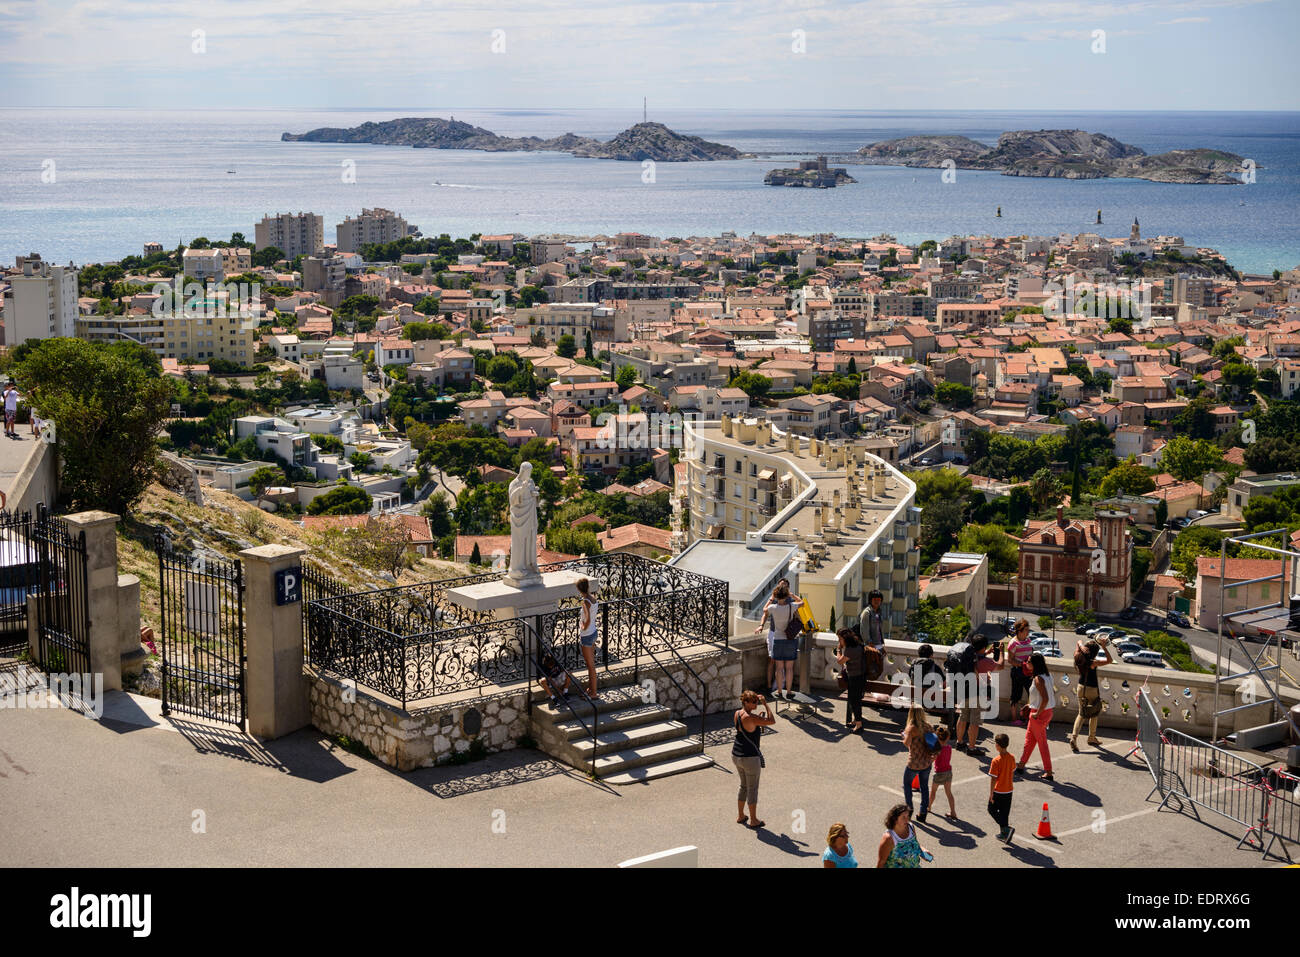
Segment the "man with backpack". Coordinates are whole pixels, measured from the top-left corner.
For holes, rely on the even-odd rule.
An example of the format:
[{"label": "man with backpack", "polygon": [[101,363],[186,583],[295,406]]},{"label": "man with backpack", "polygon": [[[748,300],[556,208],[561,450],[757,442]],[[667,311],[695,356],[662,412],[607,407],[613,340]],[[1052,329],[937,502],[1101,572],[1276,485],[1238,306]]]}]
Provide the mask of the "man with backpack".
[{"label": "man with backpack", "polygon": [[991,646],[987,637],[977,633],[968,640],[957,643],[950,649],[945,666],[953,687],[958,718],[956,723],[954,748],[969,753],[979,753],[983,751],[978,742],[984,708],[981,702],[981,676],[1002,669],[998,656],[989,657],[990,650],[1000,651],[1000,646]]}]

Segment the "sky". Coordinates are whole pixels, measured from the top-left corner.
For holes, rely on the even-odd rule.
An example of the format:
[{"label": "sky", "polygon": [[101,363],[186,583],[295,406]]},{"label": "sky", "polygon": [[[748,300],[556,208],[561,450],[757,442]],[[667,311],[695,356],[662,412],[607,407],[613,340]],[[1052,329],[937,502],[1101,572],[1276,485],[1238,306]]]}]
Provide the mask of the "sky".
[{"label": "sky", "polygon": [[625,107],[646,98],[663,109],[1042,110],[1300,110],[1300,64],[1293,50],[1300,20],[1298,0],[1115,0],[1101,4],[1060,0],[616,0],[610,4],[581,0],[77,0],[0,0],[0,106],[179,108],[521,109]]}]

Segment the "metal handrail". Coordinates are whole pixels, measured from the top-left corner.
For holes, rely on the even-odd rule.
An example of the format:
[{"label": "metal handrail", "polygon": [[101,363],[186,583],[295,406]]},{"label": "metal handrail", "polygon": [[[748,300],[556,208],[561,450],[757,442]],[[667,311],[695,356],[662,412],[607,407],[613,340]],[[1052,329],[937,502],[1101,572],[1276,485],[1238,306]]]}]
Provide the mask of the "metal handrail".
[{"label": "metal handrail", "polygon": [[[665,666],[659,661],[654,652],[643,639],[636,629],[632,629],[630,633],[639,646],[643,647],[659,669],[664,673],[690,703],[697,706],[700,712],[700,728],[699,735],[702,750],[705,743],[705,720],[707,713],[707,685],[699,674],[692,668],[687,660],[671,642],[665,642],[667,647],[701,685],[701,699],[698,704]],[[634,683],[638,683],[639,675],[639,651],[634,657]],[[642,614],[637,614],[643,625],[650,626],[650,620]],[[632,607],[631,603],[624,598],[614,602]]]},{"label": "metal handrail", "polygon": [[[590,774],[596,776],[596,764],[598,745],[597,736],[599,724],[598,715],[595,704],[587,695],[585,689],[580,689],[583,698],[591,704],[593,709],[592,727],[588,728],[586,723],[573,707],[566,695],[560,694],[559,699],[588,734],[592,742]],[[531,634],[536,642],[539,653],[543,648],[554,657],[554,649],[532,622],[525,619],[520,619]],[[529,714],[532,712],[532,675],[528,674],[531,670],[534,657],[526,654],[526,692]]]}]

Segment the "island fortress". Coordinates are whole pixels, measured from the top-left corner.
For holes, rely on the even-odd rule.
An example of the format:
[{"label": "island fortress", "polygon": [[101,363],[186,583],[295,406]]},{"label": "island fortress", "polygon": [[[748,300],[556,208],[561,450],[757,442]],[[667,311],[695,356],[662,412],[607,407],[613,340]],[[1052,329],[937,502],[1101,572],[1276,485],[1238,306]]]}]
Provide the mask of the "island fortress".
[{"label": "island fortress", "polygon": [[850,626],[859,619],[871,590],[881,591],[886,622],[902,632],[909,612],[917,607],[920,511],[915,505],[916,485],[900,471],[854,442],[801,437],[790,431],[783,432],[763,417],[723,415],[720,420],[688,422],[686,426],[688,473],[684,498],[689,517],[688,535],[693,544],[679,560],[690,566],[692,548],[705,553],[721,552],[720,542],[731,542],[730,549],[788,549],[800,592],[823,629],[829,626],[833,608],[841,626]]}]

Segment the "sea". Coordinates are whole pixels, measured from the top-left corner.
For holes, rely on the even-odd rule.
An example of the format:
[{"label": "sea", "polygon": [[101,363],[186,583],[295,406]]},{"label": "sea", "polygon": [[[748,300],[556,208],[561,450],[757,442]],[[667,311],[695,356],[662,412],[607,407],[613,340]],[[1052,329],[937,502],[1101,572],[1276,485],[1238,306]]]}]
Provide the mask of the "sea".
[{"label": "sea", "polygon": [[[326,242],[333,242],[335,224],[369,206],[396,210],[426,235],[483,233],[560,234],[583,237],[631,230],[662,237],[793,233],[869,237],[887,233],[906,243],[964,234],[1008,236],[1094,232],[1125,237],[1136,218],[1144,236],[1178,235],[1191,245],[1215,247],[1243,272],[1263,273],[1300,266],[1300,112],[909,112],[853,110],[747,111],[683,110],[649,112],[648,119],[761,156],[733,161],[653,164],[579,158],[560,153],[492,153],[370,145],[281,142],[280,134],[409,116],[450,116],[504,135],[549,137],[569,132],[605,140],[642,119],[641,110],[332,110],[216,109],[184,110],[0,108],[0,263],[33,251],[54,262],[102,262],[141,252],[144,242],[157,241],[170,248],[199,236],[225,240],[238,230],[252,241],[255,223],[268,213],[310,211],[324,216]],[[826,190],[764,186],[764,172],[816,153],[845,154],[876,141],[920,133],[961,134],[992,145],[1003,130],[1067,128],[1104,133],[1153,153],[1176,148],[1207,147],[1231,151],[1253,162],[1253,182],[1237,185],[1180,185],[1131,180],[1035,179],[960,169],[945,183],[942,171],[859,165],[847,167],[857,183]]]}]

